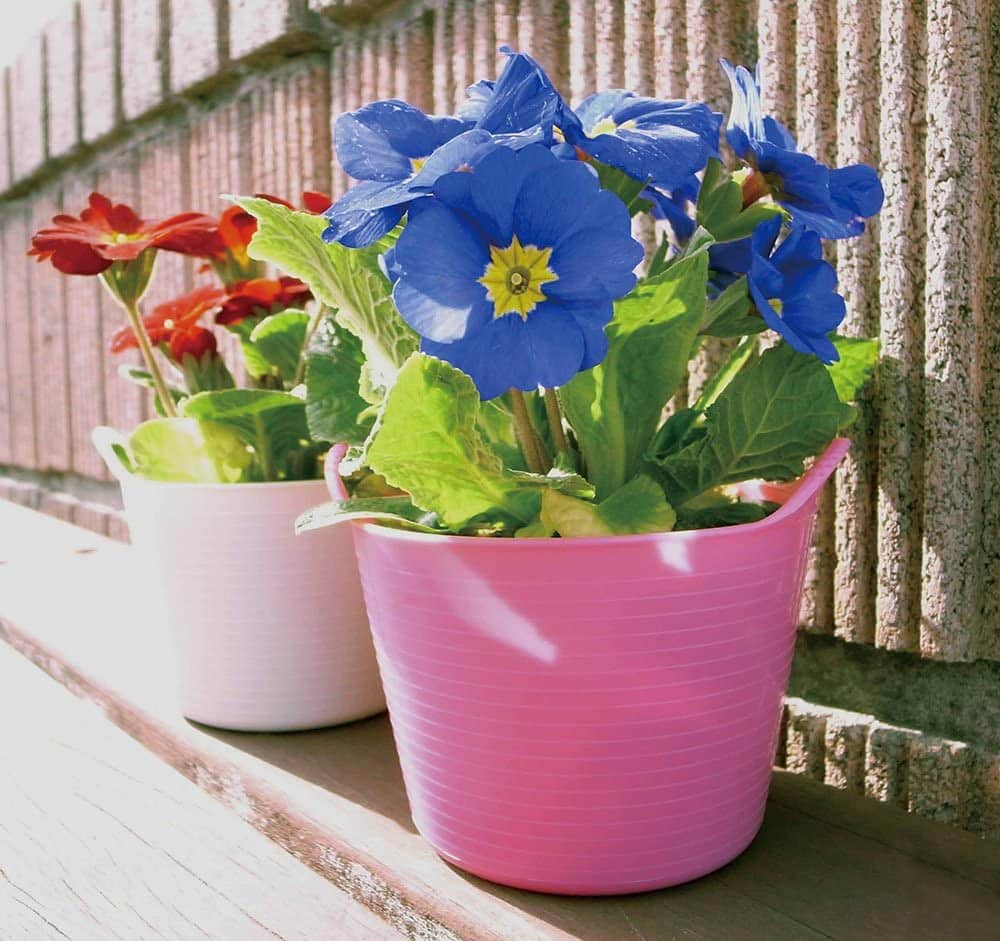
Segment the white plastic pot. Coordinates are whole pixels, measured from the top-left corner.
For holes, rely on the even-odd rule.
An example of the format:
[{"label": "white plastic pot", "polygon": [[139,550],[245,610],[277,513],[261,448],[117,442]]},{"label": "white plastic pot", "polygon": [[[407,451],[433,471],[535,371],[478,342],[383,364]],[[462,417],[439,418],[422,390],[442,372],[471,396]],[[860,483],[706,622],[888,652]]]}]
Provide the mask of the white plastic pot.
[{"label": "white plastic pot", "polygon": [[161,613],[176,650],[179,705],[183,716],[207,725],[241,731],[291,731],[339,724],[381,712],[385,706],[360,585],[350,527],[333,527],[296,536],[292,527],[298,514],[329,498],[322,480],[243,484],[194,484],[157,482],[133,476],[121,465],[110,446],[117,434],[103,427],[94,432],[94,442],[121,485],[126,516],[151,605]]}]

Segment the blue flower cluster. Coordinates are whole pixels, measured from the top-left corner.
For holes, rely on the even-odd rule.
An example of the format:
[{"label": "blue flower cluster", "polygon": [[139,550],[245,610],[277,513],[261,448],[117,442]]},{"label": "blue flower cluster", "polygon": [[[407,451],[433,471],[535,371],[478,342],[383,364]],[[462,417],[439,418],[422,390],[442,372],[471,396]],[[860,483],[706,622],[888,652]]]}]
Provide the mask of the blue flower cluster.
[{"label": "blue flower cluster", "polygon": [[[689,208],[698,199],[699,174],[718,152],[723,117],[704,104],[641,97],[620,89],[591,95],[573,110],[534,59],[502,47],[509,60],[498,80],[477,82],[456,117],[433,117],[399,100],[378,101],[339,118],[334,131],[339,164],[359,183],[327,211],[324,239],[357,249],[387,236],[406,216],[406,226],[384,260],[399,313],[422,338],[421,349],[452,363],[472,376],[484,400],[513,388],[557,387],[604,358],[614,301],[632,290],[643,249],[631,236],[630,210],[614,191],[602,188],[598,171],[609,167],[637,184],[635,207],[667,221],[681,246],[696,230]],[[794,347],[830,361],[837,355],[827,335],[845,316],[833,269],[823,260],[819,239],[855,236],[881,205],[882,191],[873,169],[861,166],[829,169],[797,150],[789,132],[761,111],[759,77],[723,62],[733,86],[734,101],[726,134],[731,147],[746,165],[744,191],[778,204],[785,212],[759,227],[753,238],[713,248],[713,264],[722,278],[746,275],[749,293],[762,318]]]}]

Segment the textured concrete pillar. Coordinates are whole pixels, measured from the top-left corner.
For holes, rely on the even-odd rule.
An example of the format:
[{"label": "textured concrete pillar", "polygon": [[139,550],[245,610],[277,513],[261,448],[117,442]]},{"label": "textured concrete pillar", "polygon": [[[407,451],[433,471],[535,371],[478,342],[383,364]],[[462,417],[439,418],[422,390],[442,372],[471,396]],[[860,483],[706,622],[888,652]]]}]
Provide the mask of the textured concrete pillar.
[{"label": "textured concrete pillar", "polygon": [[926,94],[924,0],[882,0],[880,43],[880,173],[887,198],[878,223],[881,232],[879,290],[881,355],[876,405],[879,417],[878,544],[876,604],[876,643],[886,649],[916,651],[919,647],[923,423],[922,369],[924,336],[923,316],[924,244],[911,236],[924,226],[924,190],[922,167],[925,135],[923,120]]},{"label": "textured concrete pillar", "polygon": [[967,659],[975,655],[979,633],[967,625],[980,609],[983,571],[979,559],[983,528],[983,424],[977,410],[985,365],[976,342],[984,312],[984,243],[972,230],[985,196],[980,147],[984,135],[990,133],[981,110],[985,52],[978,22],[981,9],[976,0],[929,0],[927,22],[928,37],[925,165],[928,225],[925,282],[924,392],[925,424],[923,514],[923,557],[920,643],[923,655],[946,659]]}]

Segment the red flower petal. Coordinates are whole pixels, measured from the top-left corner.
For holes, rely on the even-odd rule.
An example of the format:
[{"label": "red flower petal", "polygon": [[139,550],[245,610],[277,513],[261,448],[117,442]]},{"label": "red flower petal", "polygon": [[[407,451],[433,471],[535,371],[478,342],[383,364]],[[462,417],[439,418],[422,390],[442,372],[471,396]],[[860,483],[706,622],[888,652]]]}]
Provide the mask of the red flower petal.
[{"label": "red flower petal", "polygon": [[198,326],[175,330],[170,338],[169,345],[172,357],[178,362],[182,361],[184,354],[189,354],[199,360],[206,353],[217,353],[217,342],[213,333],[208,329]]},{"label": "red flower petal", "polygon": [[306,211],[317,215],[325,212],[332,204],[332,198],[328,195],[324,193],[315,191],[303,191],[302,196],[303,204]]}]

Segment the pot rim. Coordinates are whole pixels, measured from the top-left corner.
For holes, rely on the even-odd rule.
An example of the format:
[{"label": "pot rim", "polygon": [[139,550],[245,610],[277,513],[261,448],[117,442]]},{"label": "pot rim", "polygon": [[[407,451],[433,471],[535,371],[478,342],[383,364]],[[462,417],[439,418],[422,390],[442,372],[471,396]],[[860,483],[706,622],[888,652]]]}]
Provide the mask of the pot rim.
[{"label": "pot rim", "polygon": [[465,547],[477,544],[484,548],[472,551],[492,550],[504,546],[499,551],[528,551],[559,544],[568,547],[557,551],[569,551],[569,547],[607,547],[613,545],[641,545],[651,543],[733,538],[740,535],[761,532],[788,522],[802,511],[811,509],[810,505],[851,446],[850,438],[838,437],[833,440],[801,479],[800,487],[774,512],[760,521],[706,529],[574,538],[554,540],[548,537],[520,538],[497,538],[418,532],[388,526],[374,522],[356,521],[350,524],[377,538],[414,543],[424,543]]}]

